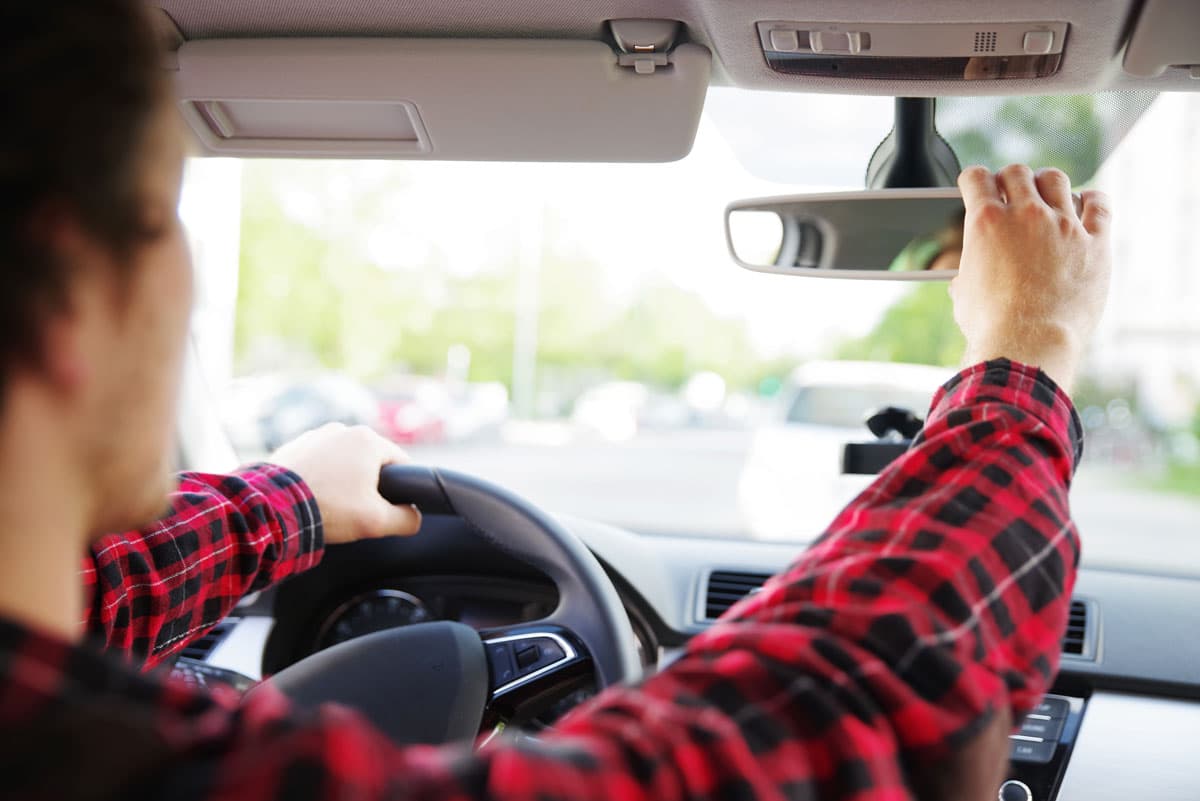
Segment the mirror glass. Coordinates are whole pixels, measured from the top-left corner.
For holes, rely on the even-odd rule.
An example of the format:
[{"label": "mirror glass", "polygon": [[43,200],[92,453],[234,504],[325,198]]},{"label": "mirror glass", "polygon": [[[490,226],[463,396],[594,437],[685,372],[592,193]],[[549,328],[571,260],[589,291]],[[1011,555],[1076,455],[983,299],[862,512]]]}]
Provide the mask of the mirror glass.
[{"label": "mirror glass", "polygon": [[782,217],[776,212],[748,209],[732,213],[729,218],[730,242],[736,259],[753,264],[775,264],[779,258],[784,230]]},{"label": "mirror glass", "polygon": [[923,190],[881,190],[766,199],[733,203],[727,210],[726,228],[731,254],[740,265],[753,270],[785,274],[893,280],[946,280],[956,275],[962,243],[963,204],[956,188]]}]

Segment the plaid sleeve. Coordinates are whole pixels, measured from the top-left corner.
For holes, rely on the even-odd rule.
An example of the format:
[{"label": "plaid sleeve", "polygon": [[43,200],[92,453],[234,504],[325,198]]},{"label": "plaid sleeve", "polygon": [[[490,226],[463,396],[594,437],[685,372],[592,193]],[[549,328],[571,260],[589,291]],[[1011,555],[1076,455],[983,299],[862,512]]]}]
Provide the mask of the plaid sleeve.
[{"label": "plaid sleeve", "polygon": [[144,530],[111,535],[95,542],[81,570],[87,601],[85,627],[107,649],[126,653],[149,669],[212,627],[230,612],[242,596],[317,563],[324,551],[320,515],[310,491],[297,475],[279,466],[255,465],[229,475],[183,473],[166,516]]},{"label": "plaid sleeve", "polygon": [[950,755],[1007,706],[1018,717],[1046,690],[1054,672],[1079,550],[1065,497],[1079,451],[1080,429],[1069,401],[1044,374],[998,360],[963,371],[940,392],[920,441],[838,516],[825,535],[761,592],[737,605],[714,627],[691,641],[683,657],[637,686],[613,688],[573,712],[550,734],[538,740],[499,740],[478,751],[425,748],[394,749],[346,710],[330,708],[299,714],[273,691],[252,695],[223,734],[204,776],[210,798],[377,798],[528,801],[689,801],[693,799],[909,799],[913,769]]}]

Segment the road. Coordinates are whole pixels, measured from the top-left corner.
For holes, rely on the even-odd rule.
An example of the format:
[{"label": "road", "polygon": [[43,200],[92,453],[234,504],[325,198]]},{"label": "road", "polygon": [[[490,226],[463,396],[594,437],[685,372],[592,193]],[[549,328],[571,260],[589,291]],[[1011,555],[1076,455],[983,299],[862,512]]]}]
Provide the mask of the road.
[{"label": "road", "polygon": [[[746,431],[687,431],[643,434],[628,442],[610,443],[582,437],[567,429],[553,429],[532,437],[527,430],[513,440],[409,447],[413,459],[479,475],[506,487],[553,512],[596,519],[646,533],[722,537],[749,537],[738,505],[737,484],[751,439]],[[1151,572],[1200,574],[1200,499],[1163,495],[1132,487],[1130,478],[1084,468],[1072,492],[1073,513],[1083,535],[1085,564],[1093,567],[1118,566]]]}]

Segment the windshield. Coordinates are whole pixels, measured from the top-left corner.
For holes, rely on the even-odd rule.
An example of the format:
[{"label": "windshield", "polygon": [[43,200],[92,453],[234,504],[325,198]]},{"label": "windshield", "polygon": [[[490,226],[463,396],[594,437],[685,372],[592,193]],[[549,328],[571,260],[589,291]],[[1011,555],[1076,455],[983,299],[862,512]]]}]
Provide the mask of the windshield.
[{"label": "windshield", "polygon": [[[371,425],[406,448],[415,460],[477,474],[514,490],[553,512],[597,519],[649,534],[810,541],[867,479],[841,475],[841,444],[872,439],[862,421],[881,406],[904,406],[924,416],[929,399],[963,354],[945,286],[800,279],[739,271],[726,254],[721,212],[735,198],[860,186],[869,154],[890,126],[890,100],[770,95],[714,90],[692,154],[678,163],[645,165],[192,160],[181,210],[193,236],[199,292],[193,331],[214,403],[242,461],[260,458],[297,433],[329,420]],[[1114,196],[1116,271],[1111,302],[1075,396],[1089,439],[1071,502],[1085,540],[1085,562],[1200,574],[1200,191],[1193,150],[1200,133],[1200,96],[1166,95],[1156,100],[1091,181]],[[1057,114],[1047,142],[1088,141],[1084,156],[1030,150],[1029,126],[991,126],[950,136],[960,146],[1047,163],[1077,158],[1075,174],[1090,178],[1100,147],[1093,114]],[[764,150],[748,170],[740,132],[753,129],[778,157],[772,166]],[[728,111],[749,96],[740,124],[731,131]],[[821,128],[792,119],[800,114],[837,123]]]},{"label": "windshield", "polygon": [[798,388],[785,419],[787,423],[845,428],[855,430],[860,437],[864,421],[872,414],[890,406],[912,410],[922,416],[930,401],[927,394],[883,386],[865,386],[819,385]]}]

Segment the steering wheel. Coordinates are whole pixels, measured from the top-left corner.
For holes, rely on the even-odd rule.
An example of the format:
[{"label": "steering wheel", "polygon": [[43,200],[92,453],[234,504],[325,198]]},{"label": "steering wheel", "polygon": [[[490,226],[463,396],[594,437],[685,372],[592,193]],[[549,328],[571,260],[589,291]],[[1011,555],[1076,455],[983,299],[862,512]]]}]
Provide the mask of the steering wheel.
[{"label": "steering wheel", "polygon": [[488,724],[507,719],[516,709],[556,700],[590,677],[599,688],[634,679],[642,672],[633,631],[614,586],[593,554],[575,537],[545,513],[506,490],[472,476],[441,469],[403,465],[383,468],[378,491],[392,504],[415,504],[426,515],[456,515],[493,547],[540,570],[557,586],[559,602],[553,613],[537,621],[479,631],[452,621],[430,622],[376,632],[322,650],[275,674],[268,682],[302,705],[335,701],[358,710],[395,741],[404,744],[470,741]]}]

